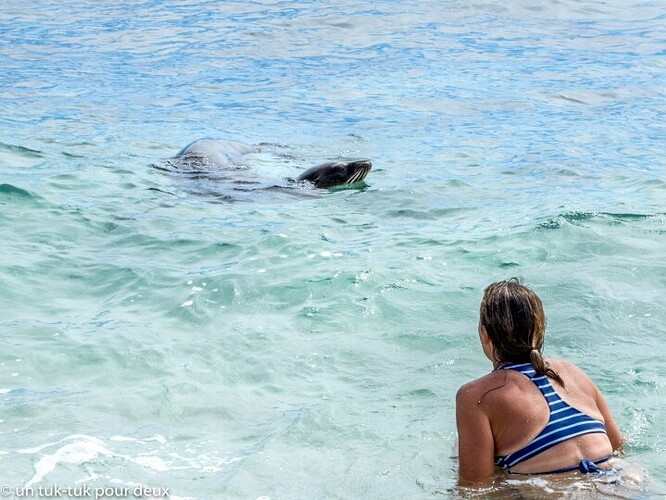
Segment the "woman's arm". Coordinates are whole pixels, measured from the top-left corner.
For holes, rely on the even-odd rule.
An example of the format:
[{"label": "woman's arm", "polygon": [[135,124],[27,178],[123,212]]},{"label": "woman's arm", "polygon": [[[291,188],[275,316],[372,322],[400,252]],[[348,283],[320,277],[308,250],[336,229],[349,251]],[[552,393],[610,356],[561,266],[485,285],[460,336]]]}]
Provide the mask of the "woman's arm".
[{"label": "woman's arm", "polygon": [[614,451],[622,453],[624,452],[624,444],[625,442],[620,430],[604,397],[599,389],[595,385],[596,393],[596,399],[599,410],[602,414],[607,433],[608,436]]},{"label": "woman's arm", "polygon": [[597,408],[601,414],[613,451],[624,452],[624,439],[608,405],[605,398],[596,384],[581,368],[571,363],[566,363],[574,373],[578,382],[584,384],[583,386],[588,393],[593,395]]},{"label": "woman's arm", "polygon": [[494,458],[494,441],[490,424],[487,415],[483,412],[478,403],[478,393],[471,388],[469,383],[460,388],[456,396],[456,417],[458,433],[459,459],[459,485],[470,485],[490,482],[495,471]]}]

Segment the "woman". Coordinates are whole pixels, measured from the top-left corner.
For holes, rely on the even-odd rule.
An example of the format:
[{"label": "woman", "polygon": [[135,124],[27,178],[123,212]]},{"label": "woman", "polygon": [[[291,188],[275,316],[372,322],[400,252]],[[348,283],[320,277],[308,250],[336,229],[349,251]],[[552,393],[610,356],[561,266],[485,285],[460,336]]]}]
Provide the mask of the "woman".
[{"label": "woman", "polygon": [[623,448],[623,438],[604,398],[597,387],[580,368],[568,362],[542,357],[546,321],[541,301],[533,291],[514,278],[488,285],[480,307],[479,335],[484,353],[493,364],[493,372],[460,387],[456,399],[456,412],[459,446],[459,482],[463,485],[489,482],[499,467],[511,473],[538,474],[570,471],[593,472],[608,466],[608,460]]}]

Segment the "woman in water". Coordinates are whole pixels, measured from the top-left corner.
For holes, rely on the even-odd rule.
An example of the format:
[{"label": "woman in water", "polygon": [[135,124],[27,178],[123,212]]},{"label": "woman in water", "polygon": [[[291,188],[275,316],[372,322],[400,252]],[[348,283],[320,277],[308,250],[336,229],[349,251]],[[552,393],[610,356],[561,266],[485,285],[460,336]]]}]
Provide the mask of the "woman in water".
[{"label": "woman in water", "polygon": [[514,278],[488,285],[480,307],[479,336],[484,353],[493,364],[493,372],[460,387],[456,399],[456,412],[459,446],[459,482],[463,485],[488,483],[499,467],[511,473],[526,474],[542,474],[571,471],[594,472],[608,466],[608,460],[623,448],[623,437],[600,390],[581,369],[571,363],[542,357],[546,321],[541,301],[533,291]]}]

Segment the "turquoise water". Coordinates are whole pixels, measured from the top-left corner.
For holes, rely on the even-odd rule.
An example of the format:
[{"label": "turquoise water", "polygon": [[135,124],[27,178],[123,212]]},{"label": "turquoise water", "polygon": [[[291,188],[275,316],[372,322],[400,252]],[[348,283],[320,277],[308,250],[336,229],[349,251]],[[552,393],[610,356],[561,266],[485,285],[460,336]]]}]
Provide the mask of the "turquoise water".
[{"label": "turquoise water", "polygon": [[[666,128],[666,3],[627,1],[471,2],[155,1],[7,1],[0,8],[0,484],[16,497],[27,487],[168,487],[171,498],[443,498],[469,495],[456,489],[454,398],[458,386],[489,371],[476,335],[478,303],[484,286],[497,279],[520,275],[542,295],[549,321],[546,354],[578,362],[601,387],[628,441],[626,462],[647,474],[648,481],[601,488],[594,484],[563,487],[565,494],[656,499],[666,494],[666,381],[664,292],[666,288]],[[276,144],[277,154],[262,153],[249,160],[258,178],[270,185],[321,161],[368,157],[375,165],[362,188],[302,194],[259,189],[241,192],[208,181],[179,178],[158,169],[184,145],[202,136]],[[562,497],[547,480],[531,484],[540,497]],[[484,494],[509,495],[515,485],[508,483]]]}]

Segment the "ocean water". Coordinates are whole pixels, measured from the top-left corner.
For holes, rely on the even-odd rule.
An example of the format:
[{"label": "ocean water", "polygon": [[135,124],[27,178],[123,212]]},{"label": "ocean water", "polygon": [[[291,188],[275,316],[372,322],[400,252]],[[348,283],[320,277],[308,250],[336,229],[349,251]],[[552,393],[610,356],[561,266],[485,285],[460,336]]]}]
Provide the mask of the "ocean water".
[{"label": "ocean water", "polygon": [[[539,498],[658,498],[666,495],[666,315],[663,296],[666,289],[666,3],[662,1],[322,1],[71,0],[6,0],[0,7],[0,485],[3,497],[46,496],[67,487],[69,497],[134,497],[138,486],[172,498],[450,498],[476,496]],[[602,389],[627,440],[626,468],[637,472],[612,484],[539,478],[520,485],[508,480],[479,493],[456,488],[454,397],[458,386],[491,370],[476,335],[478,304],[487,283],[512,276],[520,276],[542,296],[549,322],[545,353],[580,364]],[[179,177],[160,168],[184,145],[202,136],[273,145],[248,159],[248,171],[262,184],[242,190],[210,180]],[[362,186],[321,192],[265,189],[319,162],[349,158],[370,158],[375,166]]]}]

